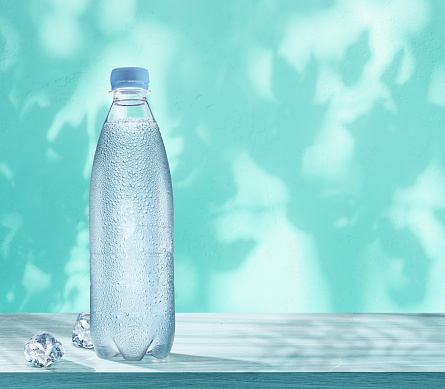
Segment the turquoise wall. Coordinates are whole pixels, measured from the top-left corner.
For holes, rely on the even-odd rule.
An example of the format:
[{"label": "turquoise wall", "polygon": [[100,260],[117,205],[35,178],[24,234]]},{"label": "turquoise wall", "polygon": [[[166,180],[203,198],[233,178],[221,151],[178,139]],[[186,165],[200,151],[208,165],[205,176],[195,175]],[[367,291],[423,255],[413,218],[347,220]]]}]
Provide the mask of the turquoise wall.
[{"label": "turquoise wall", "polygon": [[278,1],[272,0],[178,1],[80,0],[0,1],[0,308],[4,312],[77,312],[89,310],[88,195],[92,159],[102,123],[111,101],[108,73],[116,66],[145,66],[151,71],[150,103],[162,131],[172,172],[175,204],[175,279],[177,312],[443,312],[445,284],[445,2],[406,0],[394,1]]}]

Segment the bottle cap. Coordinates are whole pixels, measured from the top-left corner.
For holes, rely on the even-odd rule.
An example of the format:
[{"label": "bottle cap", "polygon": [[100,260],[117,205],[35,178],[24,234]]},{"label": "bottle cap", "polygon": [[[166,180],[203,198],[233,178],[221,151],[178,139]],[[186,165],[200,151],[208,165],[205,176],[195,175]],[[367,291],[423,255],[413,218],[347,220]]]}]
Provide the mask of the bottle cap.
[{"label": "bottle cap", "polygon": [[148,89],[149,83],[149,74],[147,69],[138,67],[123,67],[119,68],[112,69],[110,79],[112,91],[118,88],[126,88],[130,87]]}]

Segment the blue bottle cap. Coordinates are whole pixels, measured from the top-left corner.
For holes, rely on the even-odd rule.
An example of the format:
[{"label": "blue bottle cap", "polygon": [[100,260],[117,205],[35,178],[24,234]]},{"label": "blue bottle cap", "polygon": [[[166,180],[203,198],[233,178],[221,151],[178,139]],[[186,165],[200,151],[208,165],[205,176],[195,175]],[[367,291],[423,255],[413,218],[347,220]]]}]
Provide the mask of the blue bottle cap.
[{"label": "blue bottle cap", "polygon": [[138,67],[122,67],[120,68],[116,68],[112,70],[110,78],[111,86],[112,90],[119,88],[126,88],[131,87],[147,89],[148,91],[149,81],[149,74],[147,69]]}]

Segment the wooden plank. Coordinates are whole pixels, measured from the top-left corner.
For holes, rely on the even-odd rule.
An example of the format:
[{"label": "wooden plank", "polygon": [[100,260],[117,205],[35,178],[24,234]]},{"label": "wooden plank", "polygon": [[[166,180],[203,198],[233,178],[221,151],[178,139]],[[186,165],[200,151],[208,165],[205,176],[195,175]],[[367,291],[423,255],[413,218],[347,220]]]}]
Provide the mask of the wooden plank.
[{"label": "wooden plank", "polygon": [[[95,372],[124,373],[171,372],[194,373],[215,373],[244,372],[248,373],[301,372],[445,372],[445,315],[389,314],[177,314],[176,339],[170,356],[162,362],[149,356],[138,362],[127,362],[119,356],[107,361],[97,358],[94,351],[75,347],[71,341],[71,334],[77,314],[0,314],[0,371],[8,373],[91,373]],[[38,368],[26,362],[23,355],[23,346],[30,337],[42,330],[48,331],[64,344],[66,352],[61,360],[45,369]]]},{"label": "wooden plank", "polygon": [[33,388],[57,389],[64,388],[68,389],[97,388],[154,388],[158,389],[187,388],[231,388],[267,389],[274,388],[305,388],[309,389],[328,388],[336,388],[340,389],[351,388],[367,389],[368,388],[402,389],[442,388],[445,377],[445,373],[321,373],[288,373],[284,372],[270,373],[201,373],[78,373],[74,375],[70,373],[53,373],[49,374],[29,373],[0,373],[0,384],[2,388],[14,389]]}]

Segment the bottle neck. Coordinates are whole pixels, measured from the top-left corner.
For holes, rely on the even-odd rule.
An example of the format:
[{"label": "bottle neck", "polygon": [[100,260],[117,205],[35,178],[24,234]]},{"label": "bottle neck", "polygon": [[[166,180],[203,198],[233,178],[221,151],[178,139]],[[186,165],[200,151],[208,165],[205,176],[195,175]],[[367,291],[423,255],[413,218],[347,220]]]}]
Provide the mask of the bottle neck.
[{"label": "bottle neck", "polygon": [[147,90],[140,88],[119,88],[114,90],[113,91],[113,102],[108,114],[106,121],[125,119],[148,119],[155,120],[147,101]]},{"label": "bottle neck", "polygon": [[113,104],[124,106],[130,106],[141,105],[147,102],[146,95],[147,97],[147,90],[138,88],[120,88],[113,91],[114,96],[113,97]]}]

